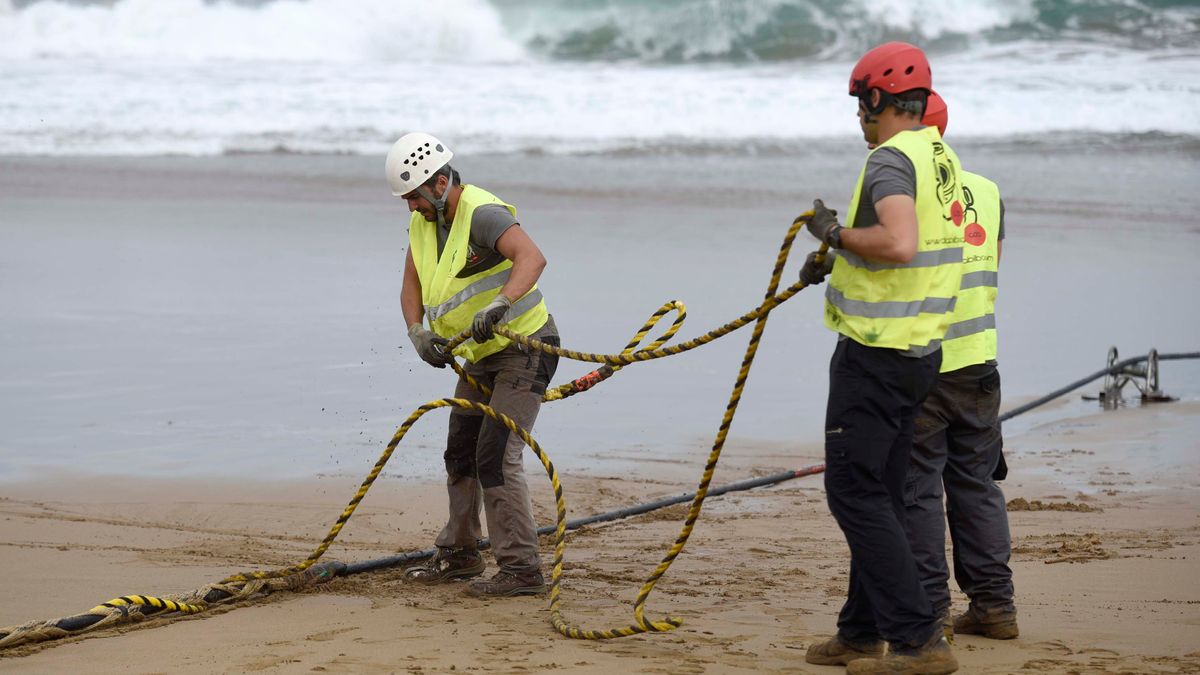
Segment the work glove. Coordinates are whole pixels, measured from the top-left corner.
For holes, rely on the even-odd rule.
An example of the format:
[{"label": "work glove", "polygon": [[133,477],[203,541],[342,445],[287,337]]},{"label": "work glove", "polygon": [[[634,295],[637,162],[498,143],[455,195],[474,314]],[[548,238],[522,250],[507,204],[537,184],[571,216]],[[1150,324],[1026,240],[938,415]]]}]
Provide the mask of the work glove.
[{"label": "work glove", "polygon": [[812,235],[832,248],[841,248],[841,232],[844,228],[837,221],[836,212],[826,208],[822,200],[818,199],[813,202],[812,216],[807,219],[807,226]]},{"label": "work glove", "polygon": [[823,255],[822,259],[818,262],[818,252],[815,251],[808,254],[806,260],[799,273],[799,280],[809,286],[818,285],[822,283],[833,267],[835,255],[832,251]]},{"label": "work glove", "polygon": [[419,356],[428,364],[437,368],[443,368],[453,360],[451,354],[444,349],[448,341],[429,330],[419,323],[415,323],[408,329],[408,334]]},{"label": "work glove", "polygon": [[503,318],[512,305],[512,301],[501,293],[488,305],[475,315],[472,325],[472,336],[476,343],[482,344],[494,338],[494,328]]}]

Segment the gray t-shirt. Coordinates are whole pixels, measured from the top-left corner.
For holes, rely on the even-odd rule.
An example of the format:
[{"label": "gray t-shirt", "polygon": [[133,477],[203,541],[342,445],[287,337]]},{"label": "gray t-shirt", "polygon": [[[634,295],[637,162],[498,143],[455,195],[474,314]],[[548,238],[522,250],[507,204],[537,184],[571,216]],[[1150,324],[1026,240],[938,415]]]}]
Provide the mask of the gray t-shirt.
[{"label": "gray t-shirt", "polygon": [[[491,268],[500,263],[506,258],[495,249],[496,240],[512,226],[518,224],[516,219],[505,206],[498,204],[486,204],[476,208],[472,216],[470,227],[467,262],[457,276],[463,278],[473,275]],[[437,229],[439,258],[449,235],[449,226]]]},{"label": "gray t-shirt", "polygon": [[[877,150],[868,158],[859,205],[854,222],[854,227],[866,227],[879,223],[874,204],[885,197],[898,194],[902,194],[915,198],[916,182],[915,169],[911,161],[903,152],[891,147],[885,147]],[[1005,239],[1004,204],[1000,199],[999,212],[998,240]]]},{"label": "gray t-shirt", "polygon": [[900,150],[890,147],[876,149],[868,158],[859,202],[853,227],[864,227],[876,225],[879,221],[873,204],[886,197],[901,194],[915,198],[916,188],[916,176],[914,167],[910,159]]}]

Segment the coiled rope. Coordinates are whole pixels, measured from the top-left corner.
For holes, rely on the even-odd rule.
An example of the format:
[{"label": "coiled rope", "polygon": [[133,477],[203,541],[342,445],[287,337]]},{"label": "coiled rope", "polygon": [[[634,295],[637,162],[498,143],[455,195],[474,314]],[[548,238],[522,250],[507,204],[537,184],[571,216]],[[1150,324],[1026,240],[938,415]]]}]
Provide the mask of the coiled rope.
[{"label": "coiled rope", "polygon": [[[521,437],[542,463],[551,482],[556,502],[555,550],[549,599],[552,624],[562,634],[571,638],[595,640],[623,637],[641,633],[669,631],[683,624],[676,616],[654,621],[645,619],[645,603],[655,585],[683,550],[698,519],[770,312],[807,286],[800,281],[775,295],[797,233],[810,211],[795,220],[785,235],[762,303],[749,312],[701,336],[676,345],[664,346],[679,330],[686,318],[686,306],[678,300],[667,302],[652,314],[618,355],[581,352],[543,343],[498,326],[494,332],[515,342],[562,358],[604,364],[601,368],[564,385],[548,390],[543,399],[552,402],[586,391],[629,364],[673,356],[703,346],[754,321],[755,326],[698,487],[679,535],[640,589],[634,604],[634,624],[605,630],[586,630],[566,623],[561,614],[561,581],[565,549],[566,507],[557,471],[546,453],[527,430],[489,406],[463,399],[445,398],[422,404],[404,421],[323,540],[305,560],[285,568],[239,573],[181,597],[124,596],[99,605],[81,615],[48,621],[36,621],[0,630],[0,649],[80,633],[124,621],[138,620],[155,613],[199,614],[214,605],[284,588],[293,588],[329,580],[346,568],[340,563],[316,564],[340,534],[410,428],[426,413],[443,406],[473,409],[496,420]],[[664,316],[673,311],[677,316],[666,331],[643,349],[636,349]],[[487,387],[465,373],[457,362],[451,362],[456,373],[486,395],[491,395]],[[470,338],[468,330],[449,341],[448,351]],[[822,246],[818,254],[824,256],[827,247]]]}]

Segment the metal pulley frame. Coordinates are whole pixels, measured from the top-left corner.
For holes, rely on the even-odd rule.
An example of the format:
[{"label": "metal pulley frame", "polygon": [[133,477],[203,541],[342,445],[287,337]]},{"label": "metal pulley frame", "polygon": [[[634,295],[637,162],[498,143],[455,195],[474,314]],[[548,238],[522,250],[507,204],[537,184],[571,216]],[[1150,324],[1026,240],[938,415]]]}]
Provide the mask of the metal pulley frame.
[{"label": "metal pulley frame", "polygon": [[1174,398],[1163,393],[1160,388],[1159,369],[1159,357],[1157,349],[1151,349],[1146,357],[1134,363],[1119,362],[1118,349],[1114,346],[1109,349],[1107,363],[1108,369],[1098,399],[1105,410],[1116,409],[1121,404],[1123,387],[1131,383],[1139,392],[1142,403],[1174,401]]}]

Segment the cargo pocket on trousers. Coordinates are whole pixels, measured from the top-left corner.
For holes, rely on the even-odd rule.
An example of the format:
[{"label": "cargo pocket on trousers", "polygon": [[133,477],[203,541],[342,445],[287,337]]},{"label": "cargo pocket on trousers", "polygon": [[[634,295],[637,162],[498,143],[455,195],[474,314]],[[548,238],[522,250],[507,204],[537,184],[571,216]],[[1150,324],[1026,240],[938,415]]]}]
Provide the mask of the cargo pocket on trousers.
[{"label": "cargo pocket on trousers", "polygon": [[1000,402],[1000,391],[1001,381],[999,371],[994,370],[979,381],[979,392],[976,400],[977,408],[976,412],[980,420],[994,423],[998,414]]}]

